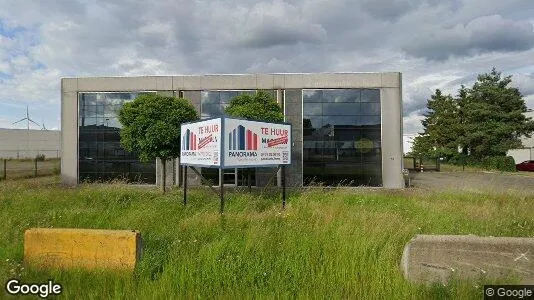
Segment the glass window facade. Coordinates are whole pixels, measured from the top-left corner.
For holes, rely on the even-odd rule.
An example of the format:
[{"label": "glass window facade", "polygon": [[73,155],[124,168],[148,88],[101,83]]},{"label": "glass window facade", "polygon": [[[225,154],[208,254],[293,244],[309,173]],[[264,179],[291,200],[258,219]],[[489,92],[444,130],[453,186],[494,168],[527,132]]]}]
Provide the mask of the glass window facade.
[{"label": "glass window facade", "polygon": [[303,167],[304,183],[309,184],[313,182],[331,185],[341,184],[348,185],[361,185],[378,186],[382,185],[381,142],[381,116],[380,89],[323,89],[321,90],[303,90]]},{"label": "glass window facade", "polygon": [[121,125],[118,119],[118,112],[123,104],[136,98],[141,93],[122,92],[124,93],[78,93],[79,107],[78,123],[79,129],[79,155],[78,168],[80,181],[95,181],[117,179],[125,179],[129,181],[136,182],[155,184],[156,179],[155,162],[147,163],[141,163],[135,155],[124,150],[120,143],[120,131]]}]

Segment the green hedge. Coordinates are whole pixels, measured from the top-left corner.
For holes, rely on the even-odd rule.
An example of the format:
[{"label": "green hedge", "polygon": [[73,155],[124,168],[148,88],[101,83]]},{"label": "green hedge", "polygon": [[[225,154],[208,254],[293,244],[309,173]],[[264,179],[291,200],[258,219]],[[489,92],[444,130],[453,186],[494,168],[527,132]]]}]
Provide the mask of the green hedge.
[{"label": "green hedge", "polygon": [[511,172],[516,171],[516,168],[514,159],[510,156],[495,156],[491,157],[487,157],[482,160],[482,164],[485,169],[490,170],[509,171]]},{"label": "green hedge", "polygon": [[463,165],[471,167],[476,167],[483,168],[487,170],[492,170],[507,171],[512,172],[516,171],[515,163],[514,159],[510,156],[494,156],[483,158],[482,160],[478,160],[472,157],[468,156],[463,157],[459,156],[449,158],[448,163],[460,166]]}]

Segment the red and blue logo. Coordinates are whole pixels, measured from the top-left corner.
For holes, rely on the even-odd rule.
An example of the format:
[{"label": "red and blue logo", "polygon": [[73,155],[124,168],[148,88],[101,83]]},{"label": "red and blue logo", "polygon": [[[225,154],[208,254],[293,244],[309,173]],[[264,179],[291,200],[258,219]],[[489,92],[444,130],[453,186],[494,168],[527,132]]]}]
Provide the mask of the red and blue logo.
[{"label": "red and blue logo", "polygon": [[196,134],[191,131],[188,129],[187,129],[182,138],[181,149],[184,150],[197,150],[197,138]]},{"label": "red and blue logo", "polygon": [[239,125],[233,130],[229,133],[229,150],[258,150],[258,138],[257,134],[248,129],[241,125]]}]

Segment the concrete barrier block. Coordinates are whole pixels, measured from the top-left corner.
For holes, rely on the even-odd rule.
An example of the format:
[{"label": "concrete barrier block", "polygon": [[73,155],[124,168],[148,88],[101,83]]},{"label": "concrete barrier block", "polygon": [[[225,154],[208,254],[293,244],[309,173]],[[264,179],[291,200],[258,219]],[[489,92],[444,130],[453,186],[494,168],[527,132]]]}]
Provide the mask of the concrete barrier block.
[{"label": "concrete barrier block", "polygon": [[409,281],[422,283],[445,282],[454,277],[459,279],[496,278],[515,278],[522,284],[534,284],[534,238],[492,237],[480,237],[472,235],[416,235],[405,247],[401,262],[401,267],[405,276]]},{"label": "concrete barrier block", "polygon": [[27,229],[24,235],[24,262],[32,267],[51,268],[69,268],[104,269],[133,270],[141,256],[142,242],[140,232],[128,230],[104,230],[82,229],[40,228]]}]

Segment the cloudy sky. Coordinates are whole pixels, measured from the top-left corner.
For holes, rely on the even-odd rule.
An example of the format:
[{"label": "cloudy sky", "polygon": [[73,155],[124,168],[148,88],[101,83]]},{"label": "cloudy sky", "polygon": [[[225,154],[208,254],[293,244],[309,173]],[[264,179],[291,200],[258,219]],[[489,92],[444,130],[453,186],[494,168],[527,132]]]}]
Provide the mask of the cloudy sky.
[{"label": "cloudy sky", "polygon": [[404,131],[406,140],[420,129],[421,114],[429,97],[437,87],[453,94],[461,84],[472,85],[477,73],[489,72],[493,66],[507,75],[513,75],[513,82],[521,91],[529,107],[534,109],[534,0],[277,0],[273,1],[219,0],[90,1],[64,0],[53,1],[29,0],[1,0],[0,5],[0,127],[15,128],[12,123],[24,117],[27,104],[33,119],[49,128],[60,128],[60,77],[80,76],[160,75],[218,73],[323,72],[367,72],[398,71],[403,73]]}]

